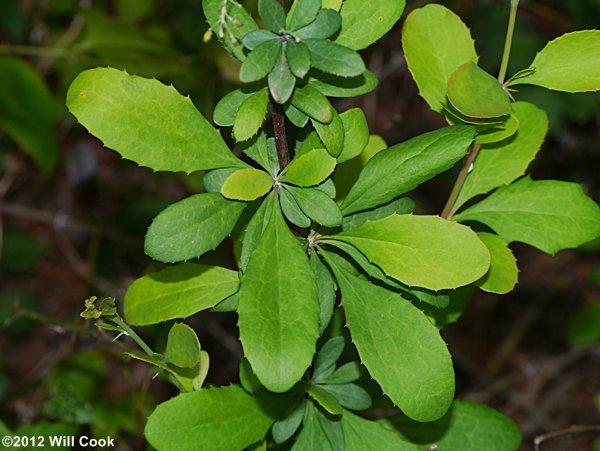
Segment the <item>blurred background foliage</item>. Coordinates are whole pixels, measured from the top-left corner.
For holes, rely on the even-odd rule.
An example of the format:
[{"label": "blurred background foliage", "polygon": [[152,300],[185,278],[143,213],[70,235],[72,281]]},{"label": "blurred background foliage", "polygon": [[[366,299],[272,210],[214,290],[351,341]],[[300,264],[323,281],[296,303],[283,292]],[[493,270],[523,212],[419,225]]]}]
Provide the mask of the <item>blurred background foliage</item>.
[{"label": "blurred background foliage", "polygon": [[[160,267],[143,254],[142,239],[150,220],[170,202],[202,190],[201,175],[157,174],[121,160],[78,126],[63,106],[68,85],[81,70],[108,65],[171,84],[190,97],[208,119],[218,99],[237,86],[238,63],[222,51],[215,39],[203,42],[207,29],[199,0],[1,0],[0,5],[0,325],[0,429],[21,434],[82,434],[117,437],[121,449],[147,449],[142,433],[145,419],[155,404],[174,394],[170,386],[153,380],[153,371],[142,363],[127,361],[121,354],[133,345],[125,339],[112,344],[110,335],[78,318],[85,298],[91,295],[122,297],[133,279]],[[600,423],[596,393],[600,391],[600,243],[595,243],[551,257],[516,245],[522,271],[518,288],[505,298],[477,293],[459,324],[444,332],[453,353],[458,375],[458,396],[490,404],[517,420],[527,439],[523,449],[531,449],[532,436],[574,424]],[[534,177],[579,181],[590,195],[600,201],[600,96],[596,93],[567,95],[525,86],[514,97],[541,105],[550,117],[551,133],[533,169]],[[357,105],[365,110],[371,130],[392,144],[445,124],[419,97],[403,58],[399,26],[363,55],[381,81],[378,90],[364,97],[336,101],[341,111]],[[600,0],[523,0],[509,73],[527,66],[547,41],[573,29],[600,28]],[[472,29],[484,68],[495,74],[499,68],[508,12],[508,0],[451,0],[442,2],[462,16]],[[224,384],[237,380],[240,350],[233,314],[198,314],[192,322],[212,360],[207,383]],[[455,177],[448,172],[411,194],[422,213],[439,213]],[[593,433],[547,441],[542,449],[592,449]],[[143,334],[158,352],[163,350],[167,325],[144,329]],[[203,259],[233,268],[230,244]],[[428,2],[408,0],[407,12]],[[256,12],[256,0],[242,2],[249,11]]]}]

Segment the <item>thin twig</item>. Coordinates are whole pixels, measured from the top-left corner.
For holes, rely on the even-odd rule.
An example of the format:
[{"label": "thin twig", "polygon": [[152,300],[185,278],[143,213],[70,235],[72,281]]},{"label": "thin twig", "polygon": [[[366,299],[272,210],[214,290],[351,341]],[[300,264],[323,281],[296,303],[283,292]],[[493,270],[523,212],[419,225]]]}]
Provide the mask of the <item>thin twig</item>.
[{"label": "thin twig", "polygon": [[519,0],[511,0],[511,8],[508,25],[503,56],[500,70],[498,78],[499,81],[502,85],[505,81],[511,50],[516,20],[517,10],[518,10]]},{"label": "thin twig", "polygon": [[534,438],[534,443],[535,451],[540,451],[540,445],[545,441],[557,438],[566,435],[577,434],[600,431],[600,425],[574,425],[568,428],[540,435]]}]

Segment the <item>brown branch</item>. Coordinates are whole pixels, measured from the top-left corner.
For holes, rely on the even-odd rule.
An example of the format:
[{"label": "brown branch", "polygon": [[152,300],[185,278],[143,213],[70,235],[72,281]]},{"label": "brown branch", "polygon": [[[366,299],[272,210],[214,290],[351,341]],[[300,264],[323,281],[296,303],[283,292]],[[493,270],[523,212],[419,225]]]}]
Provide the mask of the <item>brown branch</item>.
[{"label": "brown branch", "polygon": [[282,106],[277,103],[271,98],[269,102],[269,107],[272,119],[275,139],[280,166],[280,170],[283,170],[289,164],[290,160],[289,150],[285,126],[285,115]]},{"label": "brown branch", "polygon": [[577,434],[600,431],[600,425],[574,425],[568,428],[541,435],[534,438],[535,451],[540,451],[540,445],[545,441],[557,438],[566,435]]}]

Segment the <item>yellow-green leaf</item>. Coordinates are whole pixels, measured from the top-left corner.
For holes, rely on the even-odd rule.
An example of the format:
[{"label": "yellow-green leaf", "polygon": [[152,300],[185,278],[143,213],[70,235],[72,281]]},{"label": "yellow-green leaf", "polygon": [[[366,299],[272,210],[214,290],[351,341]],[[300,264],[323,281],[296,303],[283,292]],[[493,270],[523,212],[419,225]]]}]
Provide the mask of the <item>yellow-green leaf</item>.
[{"label": "yellow-green leaf", "polygon": [[491,261],[490,268],[486,275],[474,283],[484,291],[499,294],[504,294],[510,292],[518,282],[518,269],[516,260],[510,249],[504,241],[498,236],[494,234],[485,232],[478,232],[479,237],[489,250],[491,257]]},{"label": "yellow-green leaf", "polygon": [[274,182],[271,176],[265,171],[253,168],[249,168],[236,171],[227,178],[221,188],[221,194],[225,197],[229,199],[245,201],[252,201],[267,194],[271,189]]}]

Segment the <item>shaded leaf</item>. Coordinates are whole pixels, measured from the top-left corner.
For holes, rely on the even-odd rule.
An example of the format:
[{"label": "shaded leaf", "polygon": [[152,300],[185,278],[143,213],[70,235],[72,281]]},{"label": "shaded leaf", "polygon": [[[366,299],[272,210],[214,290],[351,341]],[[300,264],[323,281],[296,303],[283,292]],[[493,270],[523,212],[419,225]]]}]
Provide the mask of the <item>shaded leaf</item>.
[{"label": "shaded leaf", "polygon": [[295,90],[291,100],[292,105],[310,117],[322,123],[330,123],[333,118],[333,108],[327,98],[316,89],[308,85],[295,89]]},{"label": "shaded leaf", "polygon": [[278,40],[270,40],[261,44],[253,50],[250,53],[243,63],[241,67],[239,76],[241,81],[245,83],[249,83],[263,79],[273,70],[277,62],[282,49],[281,42]]},{"label": "shaded leaf", "polygon": [[340,225],[342,221],[342,215],[336,203],[326,194],[322,191],[316,188],[299,188],[291,186],[284,187],[290,192],[306,216],[307,216],[319,224],[328,227],[335,227]]},{"label": "shaded leaf", "polygon": [[[365,65],[360,55],[356,52],[340,45],[326,40],[318,39],[305,39],[304,42],[309,48],[313,67],[327,73],[342,77],[353,77],[358,76],[364,73],[366,69]],[[321,10],[324,11],[332,11],[330,10]]]},{"label": "shaded leaf", "polygon": [[306,26],[294,32],[294,36],[302,40],[312,39],[319,40],[325,40],[337,32],[340,28],[342,19],[338,12],[330,9],[323,9],[319,10],[315,20]]},{"label": "shaded leaf", "polygon": [[268,79],[268,83],[271,95],[276,102],[280,104],[286,103],[292,95],[296,83],[296,79],[290,70],[285,53],[282,51],[275,66],[269,75]]}]

